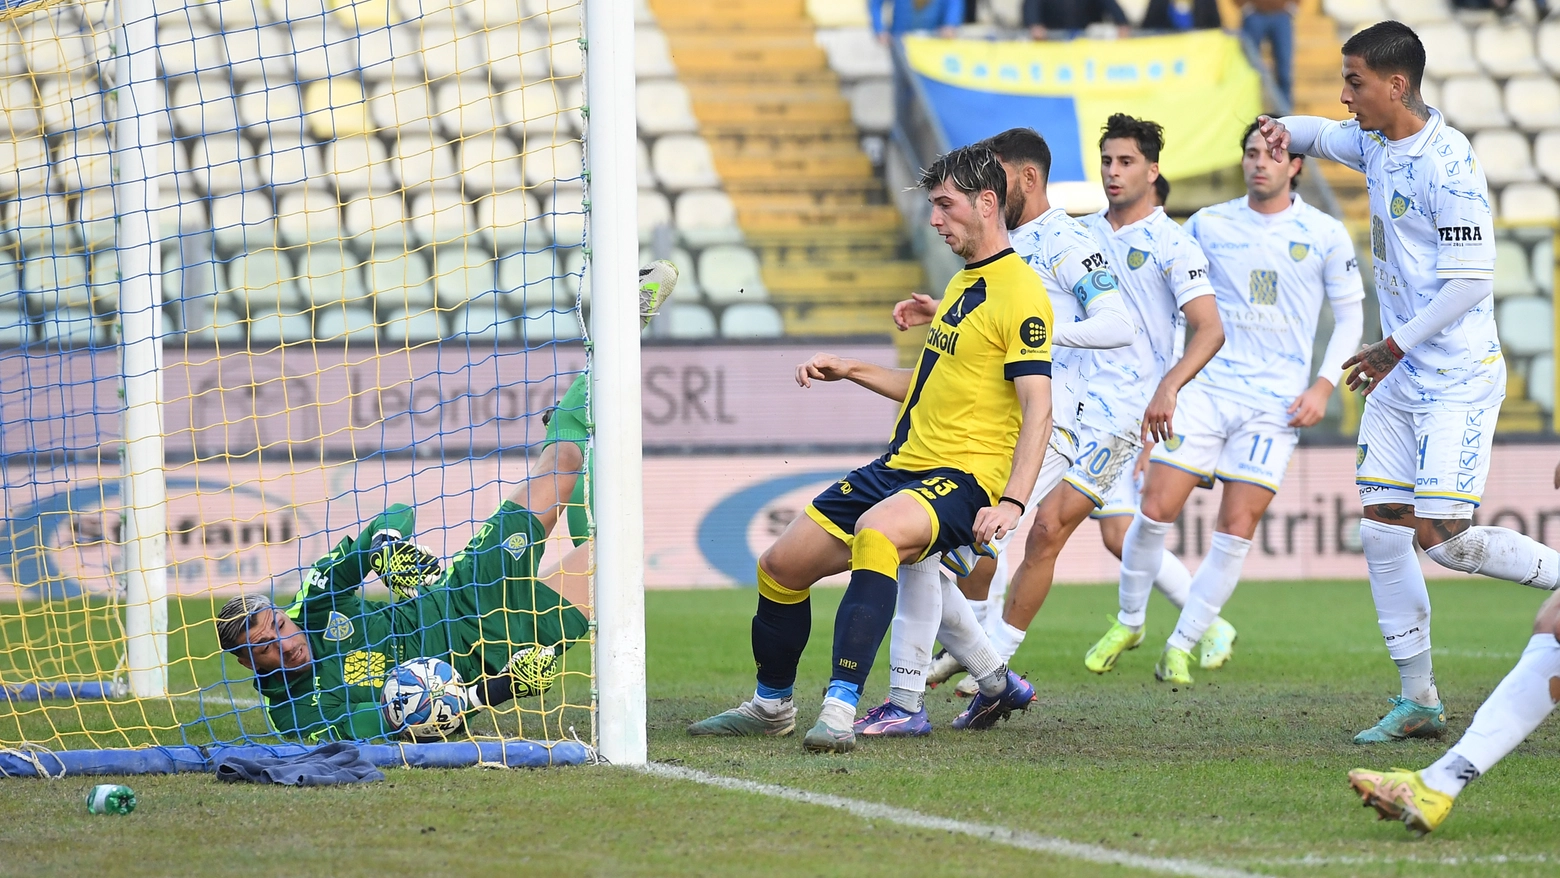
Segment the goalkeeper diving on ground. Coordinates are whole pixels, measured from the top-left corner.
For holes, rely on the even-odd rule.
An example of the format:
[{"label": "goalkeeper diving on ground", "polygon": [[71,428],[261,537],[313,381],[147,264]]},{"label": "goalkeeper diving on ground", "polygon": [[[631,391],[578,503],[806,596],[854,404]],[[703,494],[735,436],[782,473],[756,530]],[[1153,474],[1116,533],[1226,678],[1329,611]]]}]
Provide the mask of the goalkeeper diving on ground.
[{"label": "goalkeeper diving on ground", "polygon": [[[585,637],[589,619],[577,604],[585,601],[590,545],[578,545],[557,568],[543,575],[538,571],[547,537],[582,484],[580,470],[588,471],[587,383],[583,373],[568,393],[578,404],[551,419],[545,444],[527,476],[447,564],[415,541],[416,510],[398,503],[371,518],[356,537],[346,537],[308,570],[295,597],[283,606],[258,593],[229,599],[215,619],[220,647],[252,672],[274,731],[285,737],[311,740],[387,738],[395,734],[381,711],[380,694],[387,672],[411,658],[444,658],[470,686],[463,692],[470,707],[492,707],[547,691],[558,677],[560,655]],[[654,262],[640,271],[640,308],[646,325],[675,287],[678,270],[668,262]],[[370,573],[376,573],[392,592],[391,601],[367,600],[360,589]],[[582,544],[586,517],[570,522]]]}]

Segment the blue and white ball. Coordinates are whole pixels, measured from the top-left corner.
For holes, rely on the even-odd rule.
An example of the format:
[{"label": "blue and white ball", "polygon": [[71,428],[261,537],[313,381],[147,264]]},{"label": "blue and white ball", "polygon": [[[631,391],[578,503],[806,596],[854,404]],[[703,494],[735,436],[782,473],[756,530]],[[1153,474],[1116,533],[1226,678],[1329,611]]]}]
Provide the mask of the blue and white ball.
[{"label": "blue and white ball", "polygon": [[460,676],[448,662],[438,658],[416,658],[398,665],[388,673],[381,695],[381,704],[386,722],[392,729],[415,740],[445,738],[461,730],[467,700]]}]

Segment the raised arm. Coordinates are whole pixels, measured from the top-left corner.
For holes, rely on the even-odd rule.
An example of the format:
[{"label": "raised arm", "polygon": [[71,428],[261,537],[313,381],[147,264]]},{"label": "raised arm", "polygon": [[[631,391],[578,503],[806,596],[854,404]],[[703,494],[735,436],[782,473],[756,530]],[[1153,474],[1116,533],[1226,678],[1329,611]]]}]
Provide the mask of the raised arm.
[{"label": "raised arm", "polygon": [[1363,172],[1363,154],[1358,126],[1352,122],[1342,122],[1315,116],[1288,116],[1278,119],[1264,115],[1259,117],[1259,130],[1271,151],[1276,155],[1281,151],[1331,159]]},{"label": "raised arm", "polygon": [[912,374],[911,370],[891,368],[851,358],[843,358],[832,354],[820,353],[797,367],[796,380],[801,387],[810,388],[814,380],[830,382],[841,380],[849,380],[878,394],[901,403],[909,392]]}]

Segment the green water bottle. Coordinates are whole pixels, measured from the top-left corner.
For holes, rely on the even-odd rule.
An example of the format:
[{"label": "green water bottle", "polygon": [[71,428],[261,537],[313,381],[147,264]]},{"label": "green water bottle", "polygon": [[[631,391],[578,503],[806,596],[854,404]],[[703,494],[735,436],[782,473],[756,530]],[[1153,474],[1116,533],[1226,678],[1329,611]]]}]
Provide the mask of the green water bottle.
[{"label": "green water bottle", "polygon": [[86,802],[89,813],[96,814],[129,814],[135,809],[137,802],[135,794],[128,786],[114,784],[98,784],[88,792]]}]

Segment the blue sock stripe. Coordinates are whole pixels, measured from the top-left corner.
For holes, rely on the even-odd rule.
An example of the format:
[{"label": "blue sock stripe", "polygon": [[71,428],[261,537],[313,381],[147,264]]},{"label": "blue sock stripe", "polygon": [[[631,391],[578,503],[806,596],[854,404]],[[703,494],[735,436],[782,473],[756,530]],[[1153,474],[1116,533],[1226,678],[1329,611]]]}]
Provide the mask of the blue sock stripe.
[{"label": "blue sock stripe", "polygon": [[761,682],[756,684],[755,695],[760,698],[777,700],[791,698],[793,695],[794,686],[778,687],[767,686]]},{"label": "blue sock stripe", "polygon": [[825,697],[838,699],[847,703],[854,707],[859,703],[861,692],[860,687],[853,683],[841,680],[831,680]]}]

